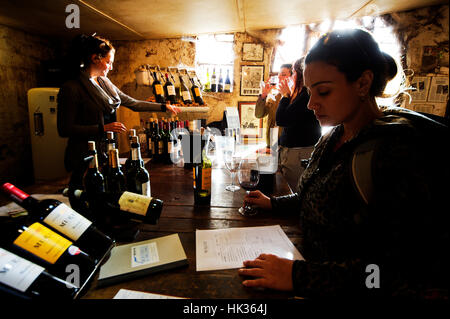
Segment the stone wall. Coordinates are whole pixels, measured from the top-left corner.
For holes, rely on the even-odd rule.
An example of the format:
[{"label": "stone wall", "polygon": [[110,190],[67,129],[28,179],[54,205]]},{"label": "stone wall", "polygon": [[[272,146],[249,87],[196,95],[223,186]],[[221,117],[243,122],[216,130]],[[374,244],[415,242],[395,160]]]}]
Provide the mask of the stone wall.
[{"label": "stone wall", "polygon": [[30,135],[28,111],[27,92],[30,88],[38,87],[41,62],[52,58],[55,50],[55,44],[44,38],[32,35],[0,25],[0,146],[0,182],[7,181],[20,184],[28,184],[33,176],[31,154]]}]

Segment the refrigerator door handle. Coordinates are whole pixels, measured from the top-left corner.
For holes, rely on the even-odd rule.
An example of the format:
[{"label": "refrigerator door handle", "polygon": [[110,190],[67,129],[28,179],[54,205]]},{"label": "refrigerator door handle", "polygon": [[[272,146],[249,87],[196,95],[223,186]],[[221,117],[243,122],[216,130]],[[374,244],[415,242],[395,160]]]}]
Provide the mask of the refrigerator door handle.
[{"label": "refrigerator door handle", "polygon": [[44,135],[44,127],[43,114],[42,112],[38,112],[38,110],[37,109],[34,113],[34,133],[36,136],[40,136]]}]

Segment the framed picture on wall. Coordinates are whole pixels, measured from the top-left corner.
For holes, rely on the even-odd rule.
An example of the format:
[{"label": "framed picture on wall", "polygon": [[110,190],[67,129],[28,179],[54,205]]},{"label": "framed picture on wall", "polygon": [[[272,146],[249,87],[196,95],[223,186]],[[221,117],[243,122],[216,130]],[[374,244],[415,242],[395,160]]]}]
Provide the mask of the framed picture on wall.
[{"label": "framed picture on wall", "polygon": [[249,61],[262,62],[264,59],[264,48],[262,44],[250,43],[243,43],[242,54],[242,61]]},{"label": "framed picture on wall", "polygon": [[241,65],[241,72],[240,95],[243,96],[255,96],[259,95],[261,90],[260,86],[260,82],[263,81],[264,71],[264,65]]},{"label": "framed picture on wall", "polygon": [[255,112],[256,102],[240,101],[238,104],[238,108],[240,121],[241,133],[245,137],[260,137],[263,125],[263,118],[255,118]]}]

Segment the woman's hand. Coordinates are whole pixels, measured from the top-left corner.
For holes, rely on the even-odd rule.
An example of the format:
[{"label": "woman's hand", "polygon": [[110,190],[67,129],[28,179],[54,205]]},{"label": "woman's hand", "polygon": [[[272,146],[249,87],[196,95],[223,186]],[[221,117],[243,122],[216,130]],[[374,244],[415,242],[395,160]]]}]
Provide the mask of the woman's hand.
[{"label": "woman's hand", "polygon": [[244,198],[244,206],[247,204],[253,204],[265,210],[271,210],[272,206],[270,198],[262,193],[261,191],[257,190],[256,191],[252,191],[247,195]]},{"label": "woman's hand", "polygon": [[291,95],[291,90],[288,83],[290,78],[285,78],[287,79],[282,80],[279,85],[279,91],[283,96],[288,97]]},{"label": "woman's hand", "polygon": [[261,96],[264,100],[272,89],[272,86],[269,81],[270,79],[270,78],[265,82],[265,85],[262,89]]},{"label": "woman's hand", "polygon": [[245,287],[262,287],[285,291],[289,291],[293,290],[292,275],[292,269],[294,261],[276,256],[271,254],[262,254],[254,260],[250,261],[244,261],[243,265],[247,268],[238,269],[238,274],[245,276],[255,277],[255,279],[248,279],[242,282]]},{"label": "woman's hand", "polygon": [[125,126],[125,125],[120,122],[113,122],[104,125],[104,131],[111,131],[117,133],[121,133],[126,131],[127,130]]},{"label": "woman's hand", "polygon": [[166,105],[167,110],[176,115],[177,113],[181,112],[181,108],[171,105]]}]

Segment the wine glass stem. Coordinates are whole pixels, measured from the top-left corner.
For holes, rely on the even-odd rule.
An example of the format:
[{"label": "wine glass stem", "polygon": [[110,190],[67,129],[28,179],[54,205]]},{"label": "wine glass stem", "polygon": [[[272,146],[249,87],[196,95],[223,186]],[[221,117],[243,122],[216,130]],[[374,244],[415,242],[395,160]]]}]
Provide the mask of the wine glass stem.
[{"label": "wine glass stem", "polygon": [[235,174],[235,172],[231,172],[231,176],[232,182],[231,180],[231,185],[234,186]]}]

